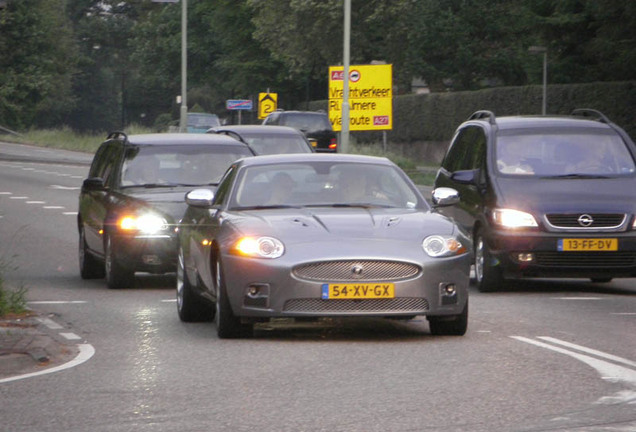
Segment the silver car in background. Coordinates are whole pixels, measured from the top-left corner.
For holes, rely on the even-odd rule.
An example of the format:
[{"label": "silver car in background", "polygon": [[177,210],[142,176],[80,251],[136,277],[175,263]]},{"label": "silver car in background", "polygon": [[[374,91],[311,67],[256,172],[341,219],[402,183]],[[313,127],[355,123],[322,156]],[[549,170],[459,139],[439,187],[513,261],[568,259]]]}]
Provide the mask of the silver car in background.
[{"label": "silver car in background", "polygon": [[[177,309],[183,322],[215,318],[218,335],[222,338],[240,337],[251,331],[253,324],[277,317],[303,318],[371,316],[404,319],[426,315],[432,333],[438,335],[463,335],[467,330],[469,272],[472,246],[467,236],[449,219],[432,210],[415,186],[401,169],[387,159],[367,156],[316,154],[290,154],[243,158],[230,167],[216,190],[196,189],[185,195],[188,207],[179,226],[179,251],[177,281]],[[453,189],[443,188],[433,192],[434,205],[452,205],[459,200]]]}]

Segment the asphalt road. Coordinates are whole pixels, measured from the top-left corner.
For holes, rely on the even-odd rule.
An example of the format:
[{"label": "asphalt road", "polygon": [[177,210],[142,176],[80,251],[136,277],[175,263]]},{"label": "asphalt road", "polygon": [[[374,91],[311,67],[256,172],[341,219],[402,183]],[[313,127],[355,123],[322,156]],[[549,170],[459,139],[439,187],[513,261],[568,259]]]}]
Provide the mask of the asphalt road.
[{"label": "asphalt road", "polygon": [[[0,144],[0,260],[6,282],[27,286],[29,305],[82,338],[78,343],[91,345],[96,353],[85,362],[57,372],[0,384],[0,431],[406,431],[636,431],[636,287],[634,279],[616,280],[608,284],[593,284],[584,280],[547,280],[516,283],[506,292],[482,294],[471,287],[469,329],[464,337],[431,337],[425,318],[406,323],[378,320],[335,321],[303,326],[283,322],[257,329],[253,338],[242,340],[218,340],[213,323],[182,324],[176,314],[173,276],[138,275],[135,289],[108,291],[103,280],[83,281],[78,274],[76,217],[78,189],[89,167],[79,164],[87,156],[64,153],[65,164],[25,161],[42,150]],[[62,157],[54,150],[47,158]]]}]

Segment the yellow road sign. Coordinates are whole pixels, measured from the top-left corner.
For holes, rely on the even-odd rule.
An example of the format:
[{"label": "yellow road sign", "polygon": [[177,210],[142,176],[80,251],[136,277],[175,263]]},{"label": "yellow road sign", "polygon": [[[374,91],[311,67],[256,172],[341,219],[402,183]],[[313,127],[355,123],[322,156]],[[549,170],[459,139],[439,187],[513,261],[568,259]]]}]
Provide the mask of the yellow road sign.
[{"label": "yellow road sign", "polygon": [[[350,130],[392,130],[392,64],[384,65],[350,65],[349,70],[349,94],[350,116]],[[342,66],[330,66],[329,71],[329,116],[335,131],[340,131],[342,126],[342,108],[344,75]]]},{"label": "yellow road sign", "polygon": [[278,97],[277,93],[259,93],[259,97],[258,99],[259,103],[258,110],[258,119],[264,119],[269,114],[277,109],[277,97]]}]

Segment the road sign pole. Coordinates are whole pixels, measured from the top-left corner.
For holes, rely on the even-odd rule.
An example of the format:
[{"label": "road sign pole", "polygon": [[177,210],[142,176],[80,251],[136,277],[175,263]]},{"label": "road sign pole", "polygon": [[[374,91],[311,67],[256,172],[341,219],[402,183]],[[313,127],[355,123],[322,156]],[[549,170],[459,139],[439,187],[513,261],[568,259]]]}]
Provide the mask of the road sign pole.
[{"label": "road sign pole", "polygon": [[351,11],[351,0],[344,0],[344,32],[343,55],[343,89],[342,112],[342,123],[340,149],[341,153],[348,153],[349,147],[349,127],[350,123],[349,106],[349,80],[350,46],[350,33]]},{"label": "road sign pole", "polygon": [[180,119],[180,123],[179,128],[180,132],[187,132],[187,114],[188,110],[187,103],[187,0],[181,0],[182,2],[182,45],[181,49],[182,53],[181,66],[181,96]]}]

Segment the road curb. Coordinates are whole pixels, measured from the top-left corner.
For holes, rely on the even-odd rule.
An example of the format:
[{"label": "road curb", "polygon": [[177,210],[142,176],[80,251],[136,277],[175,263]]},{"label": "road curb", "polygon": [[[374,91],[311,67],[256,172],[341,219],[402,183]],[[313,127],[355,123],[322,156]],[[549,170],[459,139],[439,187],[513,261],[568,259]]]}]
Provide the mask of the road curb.
[{"label": "road curb", "polygon": [[[74,342],[66,341],[58,332],[51,329],[41,321],[50,322],[50,319],[33,312],[27,316],[10,317],[0,319],[0,378],[6,378],[26,373],[38,371],[65,363],[79,354],[79,346]],[[65,328],[61,326],[57,330]]]}]

